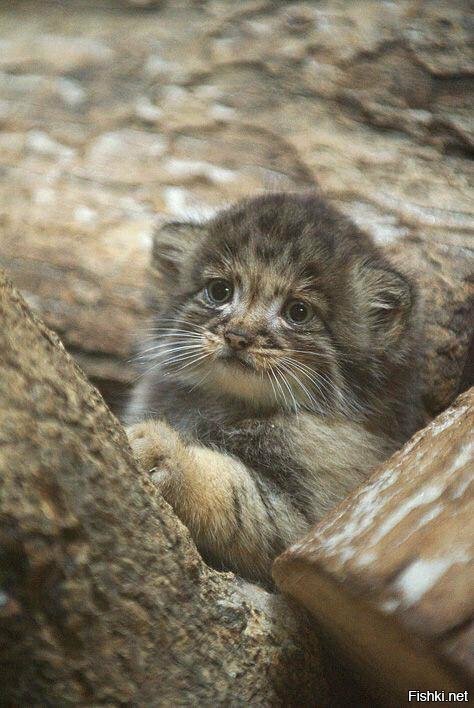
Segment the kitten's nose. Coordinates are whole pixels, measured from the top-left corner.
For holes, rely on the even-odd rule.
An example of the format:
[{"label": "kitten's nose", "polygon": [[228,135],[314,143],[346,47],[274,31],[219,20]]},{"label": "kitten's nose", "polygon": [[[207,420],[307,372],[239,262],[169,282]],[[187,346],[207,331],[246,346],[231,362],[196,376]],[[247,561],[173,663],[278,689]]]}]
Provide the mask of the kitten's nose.
[{"label": "kitten's nose", "polygon": [[224,333],[224,337],[229,346],[236,350],[240,350],[244,349],[250,345],[252,338],[249,332],[247,332],[241,329],[234,329],[232,330],[228,330]]}]

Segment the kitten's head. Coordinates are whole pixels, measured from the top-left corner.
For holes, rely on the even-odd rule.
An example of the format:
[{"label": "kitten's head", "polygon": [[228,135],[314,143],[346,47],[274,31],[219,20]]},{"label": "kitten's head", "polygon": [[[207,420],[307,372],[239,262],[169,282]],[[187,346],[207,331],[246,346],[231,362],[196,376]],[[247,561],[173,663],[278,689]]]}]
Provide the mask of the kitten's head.
[{"label": "kitten's head", "polygon": [[206,223],[173,223],[165,225],[155,236],[153,261],[160,304],[149,357],[159,376],[166,375],[241,401],[256,408],[305,408],[321,412],[344,412],[361,405],[360,390],[383,380],[390,366],[402,362],[407,350],[407,338],[413,307],[413,291],[407,280],[392,268],[368,238],[317,195],[274,194],[247,200],[219,214]]}]

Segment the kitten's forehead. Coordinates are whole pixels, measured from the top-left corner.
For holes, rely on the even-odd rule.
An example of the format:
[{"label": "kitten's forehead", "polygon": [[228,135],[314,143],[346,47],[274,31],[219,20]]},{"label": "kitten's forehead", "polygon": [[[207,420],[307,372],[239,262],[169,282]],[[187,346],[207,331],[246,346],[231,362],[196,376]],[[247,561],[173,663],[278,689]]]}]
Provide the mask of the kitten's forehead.
[{"label": "kitten's forehead", "polygon": [[236,207],[220,213],[209,224],[207,244],[207,257],[212,260],[227,259],[238,261],[250,271],[255,262],[261,267],[266,264],[287,273],[294,264],[296,270],[300,269],[302,264],[307,265],[310,260],[328,261],[334,251],[333,233],[339,225],[334,222],[340,217],[325,206],[320,209],[316,200],[293,195],[268,195],[243,202]]},{"label": "kitten's forehead", "polygon": [[251,298],[256,299],[271,300],[271,299],[285,296],[288,290],[289,283],[288,272],[286,275],[282,269],[278,268],[276,263],[271,263],[264,265],[252,263],[253,267],[245,268],[245,264],[239,264],[235,264],[237,274],[241,275],[242,283],[245,290]]},{"label": "kitten's forehead", "polygon": [[[246,245],[240,244],[238,248],[231,251],[225,248],[221,251],[214,251],[210,260],[204,267],[204,274],[209,277],[229,277],[253,297],[271,298],[285,295],[290,288],[301,283],[303,270],[301,262],[294,253],[295,249],[269,242],[263,243],[260,238],[250,240]],[[316,276],[316,267],[314,267],[314,276]],[[307,267],[310,262],[306,261]]]},{"label": "kitten's forehead", "polygon": [[226,271],[235,278],[252,283],[252,289],[276,293],[285,290],[307,287],[310,291],[316,282],[318,288],[324,281],[331,289],[336,281],[339,287],[344,285],[346,274],[352,265],[372,247],[369,241],[350,221],[317,195],[273,194],[250,199],[218,214],[207,224],[207,234],[194,269],[195,273],[213,275],[210,271],[214,270],[217,277]]},{"label": "kitten's forehead", "polygon": [[318,289],[322,282],[321,271],[323,259],[317,258],[316,254],[305,253],[298,243],[281,243],[257,237],[249,240],[245,245],[240,244],[234,249],[213,250],[210,262],[204,263],[201,272],[205,278],[221,277],[228,278],[238,285],[250,304],[259,301],[264,301],[268,303],[272,300],[286,298],[291,292],[300,294]]}]

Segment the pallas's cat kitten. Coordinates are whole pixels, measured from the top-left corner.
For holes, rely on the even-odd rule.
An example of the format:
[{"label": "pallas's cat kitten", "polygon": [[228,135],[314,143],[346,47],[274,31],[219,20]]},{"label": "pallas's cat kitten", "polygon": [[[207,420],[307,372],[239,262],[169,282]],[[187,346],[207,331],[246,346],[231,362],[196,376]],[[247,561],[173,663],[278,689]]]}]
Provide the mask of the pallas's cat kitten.
[{"label": "pallas's cat kitten", "polygon": [[416,359],[418,333],[416,296],[412,284],[388,262],[367,236],[318,195],[272,194],[241,202],[204,223],[170,223],[156,233],[153,252],[154,281],[159,307],[153,321],[151,342],[143,349],[144,373],[136,386],[128,412],[128,436],[137,459],[152,475],[166,499],[191,532],[203,556],[216,567],[231,569],[250,579],[269,580],[272,559],[348,493],[380,462],[416,429]]}]

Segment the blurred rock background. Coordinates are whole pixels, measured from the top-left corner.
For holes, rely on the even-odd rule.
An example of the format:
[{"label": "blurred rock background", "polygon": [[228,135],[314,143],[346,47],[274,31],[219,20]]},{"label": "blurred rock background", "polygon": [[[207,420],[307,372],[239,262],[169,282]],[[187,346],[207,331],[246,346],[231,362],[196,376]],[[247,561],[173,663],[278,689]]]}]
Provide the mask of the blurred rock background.
[{"label": "blurred rock background", "polygon": [[73,0],[30,2],[0,2],[0,262],[33,306],[58,334],[114,408],[119,411],[133,374],[128,360],[133,350],[133,336],[147,312],[141,297],[153,227],[158,220],[208,214],[237,197],[270,189],[322,188],[334,202],[415,273],[427,295],[427,339],[432,344],[425,368],[425,403],[428,414],[440,411],[456,393],[467,352],[472,318],[473,229],[472,198],[472,17],[470,3],[459,0],[272,2],[263,0],[221,1],[109,1]]}]

